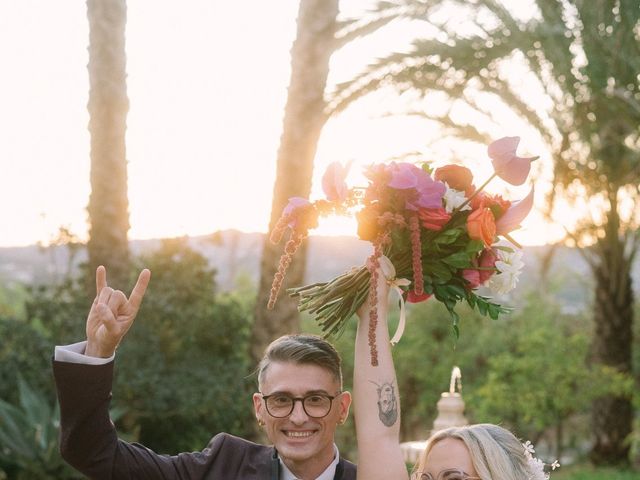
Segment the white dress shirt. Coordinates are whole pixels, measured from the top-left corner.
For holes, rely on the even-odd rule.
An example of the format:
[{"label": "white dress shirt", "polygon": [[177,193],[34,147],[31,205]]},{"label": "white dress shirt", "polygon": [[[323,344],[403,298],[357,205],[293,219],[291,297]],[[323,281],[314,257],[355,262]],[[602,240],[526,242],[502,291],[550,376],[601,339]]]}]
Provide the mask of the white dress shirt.
[{"label": "white dress shirt", "polygon": [[[315,480],[333,480],[335,475],[336,468],[339,461],[339,452],[337,447],[334,443],[334,458],[332,462]],[[280,480],[299,480],[287,467],[284,463],[280,457]]]}]

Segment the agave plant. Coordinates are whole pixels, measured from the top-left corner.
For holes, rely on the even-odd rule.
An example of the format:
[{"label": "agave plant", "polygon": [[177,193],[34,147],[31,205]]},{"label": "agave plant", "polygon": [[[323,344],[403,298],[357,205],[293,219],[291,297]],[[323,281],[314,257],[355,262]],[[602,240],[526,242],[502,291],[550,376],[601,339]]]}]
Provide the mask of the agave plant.
[{"label": "agave plant", "polygon": [[51,403],[46,396],[30,387],[23,379],[19,377],[19,405],[13,405],[0,399],[0,466],[19,479],[31,480],[58,479],[63,480],[83,477],[64,462],[58,451],[59,410],[56,402]]}]

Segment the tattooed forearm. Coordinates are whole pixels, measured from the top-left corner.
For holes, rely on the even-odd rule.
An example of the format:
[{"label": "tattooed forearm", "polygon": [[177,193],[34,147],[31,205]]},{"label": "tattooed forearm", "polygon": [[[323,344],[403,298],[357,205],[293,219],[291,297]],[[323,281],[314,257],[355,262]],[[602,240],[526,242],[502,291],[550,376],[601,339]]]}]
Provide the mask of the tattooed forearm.
[{"label": "tattooed forearm", "polygon": [[377,401],[380,421],[386,426],[390,427],[394,425],[398,418],[398,403],[393,382],[384,382],[380,385],[375,382],[371,382],[377,385],[377,391],[378,399]]}]

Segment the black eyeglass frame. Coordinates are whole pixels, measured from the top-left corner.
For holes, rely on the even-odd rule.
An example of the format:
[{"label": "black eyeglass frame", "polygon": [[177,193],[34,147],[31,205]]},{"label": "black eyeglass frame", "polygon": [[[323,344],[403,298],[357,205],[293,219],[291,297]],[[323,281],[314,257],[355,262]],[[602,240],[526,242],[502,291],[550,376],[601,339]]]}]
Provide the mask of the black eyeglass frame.
[{"label": "black eyeglass frame", "polygon": [[[291,415],[295,407],[296,402],[300,401],[305,414],[311,418],[319,419],[327,417],[331,411],[333,405],[332,401],[344,393],[342,391],[333,396],[323,393],[311,393],[303,397],[294,397],[284,393],[278,393],[267,395],[265,395],[261,392],[259,392],[264,402],[265,408],[268,414],[274,418],[285,418]],[[329,407],[326,414],[322,416],[315,416],[308,413],[305,404],[305,400],[314,396],[320,396],[329,399]],[[292,400],[291,409],[286,415],[278,416],[272,414],[268,406],[268,399],[277,396],[286,396]]]}]

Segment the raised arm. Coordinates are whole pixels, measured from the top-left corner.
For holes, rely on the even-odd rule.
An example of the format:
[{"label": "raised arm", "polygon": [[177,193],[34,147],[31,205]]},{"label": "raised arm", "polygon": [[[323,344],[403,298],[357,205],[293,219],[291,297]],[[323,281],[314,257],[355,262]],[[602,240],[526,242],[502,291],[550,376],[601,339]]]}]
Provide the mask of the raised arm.
[{"label": "raised arm", "polygon": [[378,365],[372,367],[369,342],[370,306],[367,301],[358,312],[359,318],[355,350],[354,385],[354,404],[358,451],[358,479],[367,480],[404,480],[409,478],[401,453],[399,440],[400,426],[400,401],[389,339],[387,320],[389,288],[382,272],[379,270],[377,293],[377,325],[375,329]]}]

